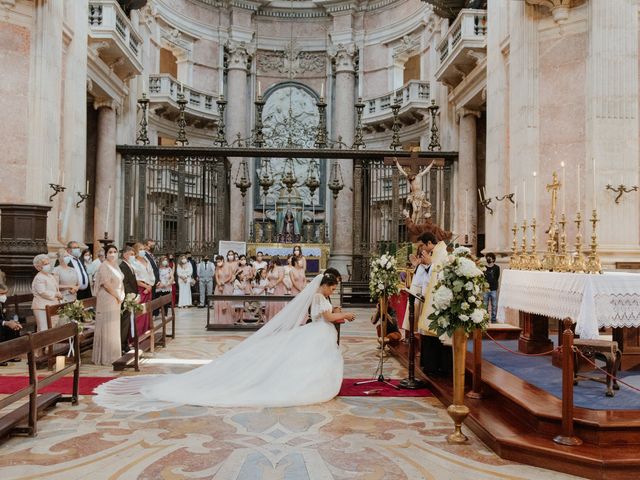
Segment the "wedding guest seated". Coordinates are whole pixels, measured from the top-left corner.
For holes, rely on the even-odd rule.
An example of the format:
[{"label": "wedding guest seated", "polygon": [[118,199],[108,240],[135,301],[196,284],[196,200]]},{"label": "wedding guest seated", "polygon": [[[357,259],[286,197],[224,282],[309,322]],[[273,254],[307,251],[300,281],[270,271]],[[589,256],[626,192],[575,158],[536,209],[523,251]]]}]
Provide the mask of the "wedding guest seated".
[{"label": "wedding guest seated", "polygon": [[76,270],[69,265],[71,258],[65,249],[59,249],[57,255],[57,266],[54,267],[53,272],[54,275],[58,281],[60,293],[62,294],[62,303],[74,302],[77,298],[76,294],[80,286]]},{"label": "wedding guest seated", "polygon": [[[22,326],[18,321],[6,319],[4,305],[7,299],[8,288],[7,287],[3,280],[0,280],[0,342],[7,341],[19,337]],[[9,362],[1,362],[0,366],[7,366]],[[20,361],[20,358],[15,358],[10,361],[15,362]]]},{"label": "wedding guest seated", "polygon": [[33,295],[32,308],[36,321],[37,327],[37,331],[43,331],[48,329],[46,313],[46,307],[49,305],[57,305],[63,297],[59,290],[57,278],[53,275],[53,266],[47,254],[39,254],[33,259],[33,264],[38,272],[35,277],[32,283],[32,293]]}]

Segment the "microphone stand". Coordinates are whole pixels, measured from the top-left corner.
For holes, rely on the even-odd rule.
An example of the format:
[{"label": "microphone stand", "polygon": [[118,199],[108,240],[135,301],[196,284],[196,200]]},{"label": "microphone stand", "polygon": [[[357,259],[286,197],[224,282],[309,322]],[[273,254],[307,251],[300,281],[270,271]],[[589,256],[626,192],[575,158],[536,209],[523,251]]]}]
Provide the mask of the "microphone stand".
[{"label": "microphone stand", "polygon": [[385,378],[383,373],[384,361],[384,353],[386,332],[387,318],[388,318],[387,305],[388,299],[382,296],[379,300],[380,317],[381,327],[381,339],[382,339],[379,358],[378,365],[374,373],[374,379],[357,382],[353,385],[362,385],[376,382],[380,382],[397,390],[401,389],[397,386],[392,384]]},{"label": "microphone stand", "polygon": [[415,379],[415,343],[414,339],[415,321],[415,301],[417,300],[423,302],[423,308],[427,308],[424,304],[424,297],[413,293],[407,289],[402,289],[409,295],[409,334],[408,373],[408,377],[402,380],[399,385],[400,388],[414,390],[424,388],[424,383]]}]

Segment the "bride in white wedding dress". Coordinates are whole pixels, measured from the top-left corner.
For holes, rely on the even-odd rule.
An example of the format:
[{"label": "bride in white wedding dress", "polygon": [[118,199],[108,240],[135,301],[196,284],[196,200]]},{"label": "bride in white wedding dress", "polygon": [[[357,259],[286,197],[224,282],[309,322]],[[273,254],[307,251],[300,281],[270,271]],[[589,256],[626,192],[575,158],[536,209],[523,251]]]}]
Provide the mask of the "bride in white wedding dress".
[{"label": "bride in white wedding dress", "polygon": [[[325,274],[317,277],[262,328],[232,349],[203,366],[182,374],[152,375],[122,377],[99,386],[93,401],[106,408],[120,410],[151,411],[184,404],[205,406],[236,407],[256,406],[261,407],[279,407],[312,404],[328,401],[338,394],[342,382],[343,359],[337,343],[337,333],[332,323],[356,318],[352,313],[334,312],[328,298],[336,288],[337,280],[333,275]],[[305,324],[310,306],[312,323]]]}]

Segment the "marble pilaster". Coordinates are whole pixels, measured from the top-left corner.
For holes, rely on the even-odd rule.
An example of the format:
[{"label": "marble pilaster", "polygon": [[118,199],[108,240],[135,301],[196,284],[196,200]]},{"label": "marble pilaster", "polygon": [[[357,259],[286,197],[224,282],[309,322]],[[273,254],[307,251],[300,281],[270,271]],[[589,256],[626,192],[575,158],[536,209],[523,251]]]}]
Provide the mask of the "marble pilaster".
[{"label": "marble pilaster", "polygon": [[110,238],[114,239],[116,214],[115,209],[117,192],[116,187],[117,170],[118,170],[116,151],[116,114],[115,105],[112,100],[96,100],[93,107],[98,111],[96,157],[95,192],[94,223],[94,242],[104,237],[106,231]]},{"label": "marble pilaster", "polygon": [[459,239],[460,243],[466,243],[472,245],[474,249],[477,244],[477,204],[476,199],[477,185],[476,162],[477,134],[477,120],[479,112],[460,108],[458,112],[459,120],[459,157],[457,167],[455,198],[455,221],[454,232],[460,235]]},{"label": "marble pilaster", "polygon": [[[355,122],[355,112],[354,108],[355,100],[355,62],[357,51],[353,45],[346,45],[338,44],[333,53],[335,64],[335,102],[333,106],[333,138],[342,137],[342,141],[350,146],[353,141]],[[339,163],[344,181],[344,186],[334,204],[331,233],[331,264],[346,273],[346,265],[351,263],[353,252],[353,161],[349,159],[334,160]]]},{"label": "marble pilaster", "polygon": [[[227,44],[228,60],[227,89],[226,126],[227,141],[230,145],[237,137],[238,132],[244,139],[247,135],[247,126],[246,122],[247,112],[247,76],[250,53],[248,45],[243,42],[230,42]],[[231,209],[230,216],[233,220],[230,227],[231,240],[242,241],[246,239],[247,225],[247,209],[240,192],[232,183],[240,163],[241,158],[229,158],[232,170],[231,185]]]}]

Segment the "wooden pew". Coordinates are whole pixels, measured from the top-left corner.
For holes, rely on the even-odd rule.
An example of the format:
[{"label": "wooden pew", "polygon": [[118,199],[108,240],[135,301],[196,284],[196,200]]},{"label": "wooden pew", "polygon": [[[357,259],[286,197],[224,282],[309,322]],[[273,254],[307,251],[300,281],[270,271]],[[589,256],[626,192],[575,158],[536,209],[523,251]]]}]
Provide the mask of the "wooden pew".
[{"label": "wooden pew", "polygon": [[[69,401],[74,405],[78,404],[80,355],[79,348],[75,348],[74,363],[42,379],[37,379],[36,370],[35,351],[72,337],[75,345],[79,343],[77,324],[71,323],[49,330],[32,334],[27,334],[12,340],[0,343],[0,362],[21,355],[27,354],[29,374],[29,385],[22,389],[0,400],[0,410],[28,396],[29,402],[10,412],[0,418],[0,439],[13,434],[26,434],[33,437],[37,434],[37,421],[39,413],[61,401]],[[70,372],[74,372],[73,394],[66,398],[59,393],[38,394],[39,388],[47,386]],[[26,421],[27,426],[19,426]]]},{"label": "wooden pew", "polygon": [[[149,330],[141,333],[136,331],[133,340],[133,352],[128,352],[112,363],[114,371],[121,371],[127,368],[132,368],[136,371],[139,371],[140,353],[146,351],[154,352],[157,344],[166,347],[166,337],[175,338],[175,312],[171,294],[168,294],[144,304],[144,309],[142,313],[152,314],[154,310],[160,310],[160,315],[156,318],[151,318]],[[171,333],[167,334],[167,325],[171,323]],[[165,313],[165,306],[168,307],[169,313]]]},{"label": "wooden pew", "polygon": [[[67,343],[49,346],[45,359],[37,359],[38,363],[44,362],[46,358],[47,367],[51,369],[54,363],[55,356],[68,354],[69,346]],[[94,325],[87,325],[83,327],[82,331],[79,335],[80,352],[91,350],[93,347]],[[47,325],[50,330],[53,326],[53,318],[59,314],[59,310],[66,304],[60,304],[56,305],[50,305],[46,307]],[[92,297],[82,300],[85,309],[96,308],[96,297]]]}]

